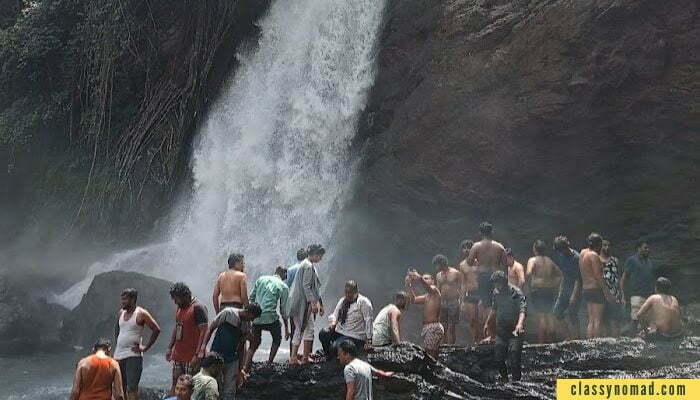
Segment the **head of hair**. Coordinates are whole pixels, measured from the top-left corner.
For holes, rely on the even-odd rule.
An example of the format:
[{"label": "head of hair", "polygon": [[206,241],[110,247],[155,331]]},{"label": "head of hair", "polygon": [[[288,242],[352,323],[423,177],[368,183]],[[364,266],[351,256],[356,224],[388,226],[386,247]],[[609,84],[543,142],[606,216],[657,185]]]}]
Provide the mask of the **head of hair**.
[{"label": "head of hair", "polygon": [[99,350],[102,350],[108,353],[111,347],[111,342],[109,339],[105,338],[99,338],[95,343],[93,346],[93,352],[95,352]]},{"label": "head of hair", "polygon": [[441,254],[440,254],[433,256],[432,263],[433,265],[440,268],[444,268],[448,266],[448,261],[447,257]]},{"label": "head of hair", "polygon": [[249,313],[255,317],[253,318],[257,318],[261,315],[262,311],[260,306],[256,303],[250,303],[244,307],[243,311]]},{"label": "head of hair", "polygon": [[572,246],[571,245],[567,236],[563,235],[560,235],[555,237],[553,242],[553,246],[555,250],[563,250],[568,249]]},{"label": "head of hair", "polygon": [[281,276],[287,273],[287,269],[282,266],[278,266],[277,268],[276,266],[275,273],[276,275]]},{"label": "head of hair", "polygon": [[508,282],[507,278],[504,272],[500,270],[498,270],[493,272],[490,278],[490,281],[495,284],[500,283],[507,284]]},{"label": "head of hair", "polygon": [[236,264],[236,263],[240,262],[244,260],[244,255],[239,253],[233,253],[229,255],[228,260],[228,265],[229,269],[234,268]]},{"label": "head of hair", "polygon": [[344,352],[353,357],[357,357],[359,353],[359,351],[357,347],[352,341],[348,340],[342,340],[338,346],[339,350],[340,349]]},{"label": "head of hair", "polygon": [[358,284],[353,280],[347,280],[345,284],[345,289],[351,292],[352,293],[358,293],[359,291]]},{"label": "head of hair", "polygon": [[671,294],[671,290],[672,286],[670,280],[664,277],[660,277],[656,280],[655,287],[657,292],[661,294]]},{"label": "head of hair", "polygon": [[534,241],[533,248],[538,255],[544,255],[546,251],[546,243],[542,240],[537,239],[539,240]]},{"label": "head of hair", "polygon": [[595,232],[592,232],[588,237],[588,242],[589,248],[593,249],[600,248],[602,245],[602,240],[603,240],[601,235]]},{"label": "head of hair", "polygon": [[171,287],[169,292],[172,298],[181,297],[191,297],[191,291],[189,287],[184,283],[182,282],[178,282],[174,284]]},{"label": "head of hair", "polygon": [[641,239],[636,242],[636,249],[639,249],[645,245],[649,246],[649,242],[647,240]]},{"label": "head of hair", "polygon": [[138,295],[138,291],[134,288],[127,288],[123,290],[121,294],[122,297],[126,297],[135,300],[137,300]]},{"label": "head of hair", "polygon": [[216,365],[223,366],[224,364],[224,359],[219,353],[211,351],[202,359],[201,364],[200,364],[202,368],[209,368]]},{"label": "head of hair", "polygon": [[307,250],[303,248],[297,250],[296,256],[298,261],[302,261],[307,258]]},{"label": "head of hair", "polygon": [[606,242],[609,246],[611,244],[610,240],[606,238],[603,238],[602,243],[602,244],[606,244]]},{"label": "head of hair", "polygon": [[319,255],[323,256],[325,253],[325,249],[319,244],[312,244],[308,247],[307,252],[307,256],[318,255]]},{"label": "head of hair", "polygon": [[192,375],[187,374],[183,374],[178,377],[178,382],[180,382],[187,386],[190,392],[194,390],[194,383]]},{"label": "head of hair", "polygon": [[513,257],[513,253],[512,248],[509,247],[505,249],[505,252],[507,256]]},{"label": "head of hair", "polygon": [[465,247],[469,249],[473,248],[474,242],[473,240],[465,239],[460,244],[460,249],[464,249]]},{"label": "head of hair", "polygon": [[407,295],[405,291],[399,291],[395,293],[395,297],[394,295],[396,301],[404,301],[407,299]]},{"label": "head of hair", "polygon": [[489,237],[493,234],[493,226],[490,222],[486,221],[485,221],[480,224],[479,228],[479,232],[483,235]]}]

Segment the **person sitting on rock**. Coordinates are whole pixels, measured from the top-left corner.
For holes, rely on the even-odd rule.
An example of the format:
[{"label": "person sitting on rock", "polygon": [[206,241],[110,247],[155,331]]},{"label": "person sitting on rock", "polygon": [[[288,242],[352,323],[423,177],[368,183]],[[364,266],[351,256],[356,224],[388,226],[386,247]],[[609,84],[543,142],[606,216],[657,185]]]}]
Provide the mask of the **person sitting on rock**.
[{"label": "person sitting on rock", "polygon": [[397,344],[401,342],[400,323],[402,312],[406,307],[408,298],[407,294],[403,290],[396,293],[394,302],[384,307],[377,315],[373,323],[373,328],[372,345],[375,347],[380,347],[392,344]]},{"label": "person sitting on rock", "polygon": [[386,378],[393,376],[393,372],[388,372],[377,369],[373,367],[368,363],[357,358],[360,350],[352,341],[344,341],[339,344],[337,352],[337,357],[339,361],[344,366],[344,377],[346,385],[346,400],[373,400],[372,385],[372,374]]},{"label": "person sitting on rock", "polygon": [[216,331],[210,350],[223,359],[223,377],[221,390],[222,394],[221,398],[225,400],[235,399],[237,387],[247,379],[247,374],[243,369],[246,356],[244,349],[246,338],[251,330],[250,323],[261,315],[261,307],[255,303],[250,303],[242,309],[231,307],[225,307],[217,315],[210,325],[200,349],[200,353],[204,352],[213,332]]},{"label": "person sitting on rock", "polygon": [[224,360],[221,355],[215,352],[211,352],[201,360],[201,369],[193,378],[194,390],[193,388],[192,400],[219,400],[219,390],[218,383],[216,378],[220,376],[224,367]]},{"label": "person sitting on rock", "polygon": [[485,342],[495,342],[495,357],[499,367],[499,371],[503,380],[507,382],[509,370],[513,380],[517,381],[521,379],[521,358],[522,348],[525,331],[525,324],[527,309],[527,301],[521,290],[514,286],[509,284],[506,275],[503,271],[495,271],[490,278],[494,288],[491,295],[490,310],[484,330],[486,331],[490,323],[495,321],[495,338],[486,336]]},{"label": "person sitting on rock", "polygon": [[248,297],[247,280],[245,272],[245,259],[242,254],[232,253],[228,259],[228,270],[219,274],[214,287],[213,296],[213,301],[214,309],[217,314],[221,311],[221,308],[228,307],[242,308],[246,304],[248,304]]},{"label": "person sitting on rock", "polygon": [[124,395],[122,382],[122,378],[118,362],[109,356],[111,346],[111,342],[106,339],[99,339],[93,347],[93,354],[80,360],[75,373],[70,400],[124,400]]},{"label": "person sitting on rock", "polygon": [[334,311],[329,317],[330,325],[319,333],[319,340],[323,347],[325,353],[329,359],[334,358],[337,346],[340,342],[349,340],[353,342],[358,348],[368,350],[372,347],[372,324],[374,316],[372,303],[368,298],[360,294],[357,283],[352,280],[348,280],[345,285],[345,296],[340,299],[337,304]]},{"label": "person sitting on rock", "polygon": [[[433,277],[429,274],[420,275],[416,269],[410,269],[406,277],[406,290],[409,296],[409,303],[420,304],[424,304],[423,323],[423,328],[421,334],[423,338],[423,349],[430,355],[437,360],[439,352],[439,346],[445,333],[444,328],[440,322],[441,294],[434,282]],[[419,281],[427,293],[419,296],[415,295],[413,288],[413,281]]]},{"label": "person sitting on rock", "polygon": [[656,280],[655,289],[655,293],[647,298],[636,315],[636,319],[647,328],[641,334],[648,341],[659,343],[666,342],[676,342],[683,338],[684,332],[681,317],[681,311],[677,298],[671,294],[671,281],[664,277],[660,277]]},{"label": "person sitting on rock", "polygon": [[165,400],[191,400],[194,390],[194,386],[193,377],[188,374],[184,374],[179,377],[175,389],[175,395],[171,397],[166,398]]}]

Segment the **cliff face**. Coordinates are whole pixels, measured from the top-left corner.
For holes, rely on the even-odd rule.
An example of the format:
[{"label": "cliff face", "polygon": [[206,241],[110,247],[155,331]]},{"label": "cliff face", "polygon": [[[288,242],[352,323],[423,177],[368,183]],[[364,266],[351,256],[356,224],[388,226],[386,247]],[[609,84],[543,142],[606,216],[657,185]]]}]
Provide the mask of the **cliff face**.
[{"label": "cliff face", "polygon": [[[350,251],[346,252],[364,272],[384,264],[393,280],[414,263],[426,265],[433,254],[442,252],[455,257],[459,240],[477,237],[478,223],[486,218],[495,224],[498,239],[513,247],[517,258],[525,260],[536,237],[550,241],[554,235],[566,232],[577,246],[583,246],[586,233],[596,229],[612,240],[614,253],[622,258],[630,255],[638,238],[650,239],[654,258],[678,284],[699,279],[691,266],[700,246],[700,212],[696,199],[700,191],[696,181],[700,168],[700,73],[696,67],[700,58],[700,28],[697,1],[683,0],[670,3],[646,0],[548,1],[462,0],[428,2],[415,0],[389,3],[379,53],[379,72],[360,131],[364,151],[358,187],[343,234]],[[377,292],[386,282],[363,282]]]}]

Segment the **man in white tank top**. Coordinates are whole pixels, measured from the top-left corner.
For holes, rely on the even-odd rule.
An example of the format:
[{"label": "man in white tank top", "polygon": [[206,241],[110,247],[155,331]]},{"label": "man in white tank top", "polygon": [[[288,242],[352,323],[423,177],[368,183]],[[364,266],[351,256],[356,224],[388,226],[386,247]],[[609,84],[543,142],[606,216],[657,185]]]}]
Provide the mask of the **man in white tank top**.
[{"label": "man in white tank top", "polygon": [[[121,295],[121,308],[118,312],[118,319],[115,328],[116,347],[114,351],[114,358],[119,364],[122,377],[122,383],[128,400],[138,400],[139,396],[138,388],[142,371],[142,355],[152,347],[160,333],[160,328],[156,321],[146,309],[136,306],[138,293],[136,289],[130,288],[124,290]],[[148,326],[152,333],[147,344],[142,345],[142,338],[144,326]]]}]

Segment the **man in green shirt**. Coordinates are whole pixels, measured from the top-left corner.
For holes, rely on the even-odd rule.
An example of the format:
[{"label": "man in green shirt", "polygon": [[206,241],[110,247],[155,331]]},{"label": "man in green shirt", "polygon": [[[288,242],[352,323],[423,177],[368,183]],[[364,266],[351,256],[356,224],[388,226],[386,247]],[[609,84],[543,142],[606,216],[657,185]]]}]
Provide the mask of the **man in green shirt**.
[{"label": "man in green shirt", "polygon": [[287,271],[283,266],[278,266],[273,276],[263,276],[257,279],[255,283],[249,300],[259,304],[262,310],[261,316],[253,321],[253,335],[245,366],[246,370],[250,370],[252,360],[255,353],[261,342],[261,337],[262,331],[266,331],[270,332],[273,341],[270,351],[268,362],[273,362],[281,342],[281,331],[280,316],[277,311],[278,304],[281,312],[285,331],[285,340],[289,340],[289,336],[287,309],[287,304],[289,293],[289,289],[285,282],[287,278]]},{"label": "man in green shirt", "polygon": [[219,400],[219,393],[218,384],[216,378],[221,374],[224,364],[222,356],[215,352],[211,352],[201,360],[201,371],[192,378],[194,388],[192,396],[192,400]]}]

